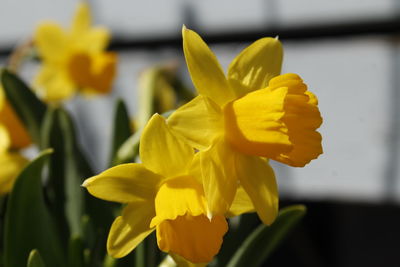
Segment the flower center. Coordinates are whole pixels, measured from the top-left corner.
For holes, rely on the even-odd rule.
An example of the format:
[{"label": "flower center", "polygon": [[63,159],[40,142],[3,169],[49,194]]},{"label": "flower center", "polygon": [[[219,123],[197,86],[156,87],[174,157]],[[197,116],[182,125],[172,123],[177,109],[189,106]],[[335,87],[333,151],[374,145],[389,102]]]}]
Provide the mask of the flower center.
[{"label": "flower center", "polygon": [[68,72],[71,79],[80,87],[99,93],[104,93],[108,92],[111,88],[111,83],[114,78],[116,70],[116,55],[110,52],[106,53],[100,53],[92,55],[85,52],[74,52],[68,61]]},{"label": "flower center", "polygon": [[310,93],[300,77],[295,74],[284,74],[276,77],[270,80],[268,87],[250,93],[241,98],[227,104],[224,109],[225,127],[225,137],[235,149],[245,154],[265,157],[277,160],[293,166],[299,166],[307,163],[322,152],[320,135],[316,130],[322,122],[317,105],[316,98]]},{"label": "flower center", "polygon": [[228,226],[224,216],[214,216],[211,221],[204,215],[195,216],[187,215],[177,217],[175,220],[163,221],[157,228],[157,240],[159,248],[163,251],[175,253],[183,257],[193,263],[203,263],[210,262],[220,249],[222,242],[223,235],[227,232]]}]

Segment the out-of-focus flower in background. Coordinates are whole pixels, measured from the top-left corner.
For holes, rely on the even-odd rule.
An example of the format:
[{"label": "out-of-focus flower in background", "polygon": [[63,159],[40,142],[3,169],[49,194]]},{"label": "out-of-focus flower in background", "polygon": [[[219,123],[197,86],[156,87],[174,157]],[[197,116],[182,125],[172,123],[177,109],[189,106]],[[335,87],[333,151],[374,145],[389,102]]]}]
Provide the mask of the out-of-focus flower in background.
[{"label": "out-of-focus flower in background", "polygon": [[6,99],[4,93],[3,89],[0,85],[0,124],[4,126],[7,130],[10,141],[10,147],[14,149],[19,149],[27,147],[31,144],[31,140],[27,131],[25,127],[15,113],[10,104]]},{"label": "out-of-focus flower in background", "polygon": [[0,86],[0,167],[0,195],[8,193],[11,189],[18,174],[27,163],[29,161],[16,150],[30,145],[31,141],[24,127],[15,114],[10,105],[5,99],[3,90]]},{"label": "out-of-focus flower in background", "polygon": [[105,51],[110,39],[110,33],[105,27],[92,27],[90,10],[87,3],[80,3],[78,7],[70,29],[64,29],[55,22],[43,22],[38,26],[34,35],[34,41],[40,57],[42,61],[42,65],[35,80],[36,89],[43,98],[48,101],[58,101],[69,98],[78,91],[89,94],[96,93],[102,94],[107,93],[111,90],[113,81],[116,74],[116,69],[117,57],[115,53]]}]

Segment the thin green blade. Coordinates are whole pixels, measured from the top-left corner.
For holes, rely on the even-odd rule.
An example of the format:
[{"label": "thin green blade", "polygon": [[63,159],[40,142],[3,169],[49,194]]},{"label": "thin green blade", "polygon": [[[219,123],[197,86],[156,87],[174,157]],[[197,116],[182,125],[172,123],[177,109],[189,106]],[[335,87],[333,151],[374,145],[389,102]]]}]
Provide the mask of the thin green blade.
[{"label": "thin green blade", "polygon": [[[124,102],[120,99],[116,104],[116,109],[114,119],[114,126],[112,143],[111,154],[111,158],[110,156],[111,161],[110,165],[113,166],[116,162],[115,158],[118,150],[121,146],[132,134],[131,123],[128,112],[127,108]],[[132,157],[131,161],[135,160]]]},{"label": "thin green blade", "polygon": [[45,204],[42,189],[42,172],[52,150],[45,150],[25,168],[18,177],[9,196],[6,214],[5,223],[4,259],[5,267],[24,266],[26,265],[29,253],[35,248],[42,252],[42,257],[47,266],[64,266],[65,259],[53,220]]},{"label": "thin green blade", "polygon": [[16,75],[5,69],[1,73],[1,81],[7,98],[13,107],[13,108],[26,127],[31,137],[35,143],[40,144],[40,129],[43,117],[44,117],[46,109],[46,105],[41,101],[37,97],[31,89],[19,78]]},{"label": "thin green blade", "polygon": [[261,225],[255,229],[239,248],[229,262],[227,267],[246,267],[250,266],[254,267],[261,266],[264,262],[297,224],[306,213],[306,207],[302,205],[295,205],[293,206],[287,207],[281,210],[275,222],[271,226]]}]

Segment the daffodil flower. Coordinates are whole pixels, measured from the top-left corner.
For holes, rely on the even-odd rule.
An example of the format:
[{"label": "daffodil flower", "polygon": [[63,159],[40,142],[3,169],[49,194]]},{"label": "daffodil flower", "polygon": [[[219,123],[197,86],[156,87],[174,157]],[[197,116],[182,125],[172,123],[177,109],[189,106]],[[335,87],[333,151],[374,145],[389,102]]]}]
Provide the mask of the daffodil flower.
[{"label": "daffodil flower", "polygon": [[27,164],[28,160],[20,154],[14,150],[9,149],[12,143],[12,141],[5,126],[0,123],[0,167],[1,165],[0,172],[0,196],[6,194],[11,190],[16,178],[21,170]]},{"label": "daffodil flower", "polygon": [[29,135],[26,129],[20,120],[15,113],[10,104],[6,99],[4,93],[3,89],[0,85],[0,125],[3,125],[6,129],[8,133],[8,137],[10,142],[8,147],[12,149],[19,149],[27,147],[31,144],[31,140]]},{"label": "daffodil flower", "polygon": [[3,90],[0,86],[0,167],[0,195],[3,195],[7,193],[11,190],[17,176],[28,161],[27,159],[17,152],[17,149],[27,147],[31,142],[29,136],[22,124],[11,108],[10,104],[6,102]]},{"label": "daffodil flower", "polygon": [[191,101],[174,112],[168,119],[168,123],[173,131],[190,145],[199,150],[202,176],[209,216],[224,214],[230,207],[239,185],[243,188],[251,200],[261,220],[266,224],[271,224],[277,215],[278,207],[278,196],[274,173],[267,160],[272,159],[293,166],[303,166],[322,153],[321,136],[316,130],[322,122],[316,98],[307,88],[300,77],[295,74],[280,75],[283,53],[281,44],[277,38],[263,38],[255,42],[241,52],[231,63],[226,77],[215,56],[198,34],[184,27],[182,32],[184,52],[190,75],[199,95]]},{"label": "daffodil flower", "polygon": [[0,196],[6,194],[10,192],[18,175],[26,164],[28,163],[28,160],[20,154],[15,152],[6,152],[0,154],[0,165],[2,166],[0,170]]},{"label": "daffodil flower", "polygon": [[201,181],[195,175],[199,159],[194,154],[194,149],[175,137],[171,132],[165,120],[156,113],[149,121],[142,134],[140,145],[140,155],[142,163],[122,164],[107,170],[100,174],[86,180],[83,184],[92,195],[105,200],[118,202],[126,204],[122,212],[122,216],[117,217],[111,227],[107,243],[108,254],[117,258],[125,256],[139,244],[149,234],[156,230],[158,246],[161,250],[172,254],[176,254],[193,263],[202,263],[211,261],[219,250],[222,243],[222,238],[228,227],[224,216],[207,217],[206,206],[207,206]]},{"label": "daffodil flower", "polygon": [[80,3],[70,29],[65,30],[59,25],[53,22],[44,22],[37,27],[34,37],[35,43],[43,64],[36,78],[35,83],[39,93],[47,100],[52,101],[57,101],[72,97],[78,88],[85,93],[106,93],[110,91],[116,70],[116,54],[112,52],[106,52],[104,51],[109,42],[110,36],[109,32],[104,27],[91,27],[91,19],[89,7],[87,3]]}]

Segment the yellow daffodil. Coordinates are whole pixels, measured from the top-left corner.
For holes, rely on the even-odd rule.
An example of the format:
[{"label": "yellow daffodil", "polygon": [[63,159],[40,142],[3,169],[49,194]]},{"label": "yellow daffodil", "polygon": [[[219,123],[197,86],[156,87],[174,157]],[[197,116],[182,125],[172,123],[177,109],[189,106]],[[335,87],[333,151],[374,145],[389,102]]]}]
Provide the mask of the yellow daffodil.
[{"label": "yellow daffodil", "polygon": [[172,254],[176,254],[193,263],[209,262],[217,253],[222,243],[222,238],[228,228],[225,216],[215,216],[209,219],[206,212],[206,203],[203,188],[199,178],[194,175],[198,169],[199,158],[194,155],[194,149],[184,143],[172,134],[164,119],[156,113],[150,120],[143,132],[140,144],[140,154],[142,163],[123,164],[109,169],[98,175],[86,180],[83,184],[92,195],[105,200],[118,202],[126,204],[121,216],[116,218],[110,230],[107,244],[107,248],[110,255],[117,258],[125,256],[139,244],[148,235],[156,229],[158,246],[161,250]]},{"label": "yellow daffodil", "polygon": [[17,176],[22,169],[26,164],[28,162],[26,158],[21,155],[17,152],[9,149],[11,144],[11,140],[7,130],[1,123],[0,126],[0,167],[1,165],[0,172],[0,196],[6,194],[11,190]]},{"label": "yellow daffodil", "polygon": [[18,174],[27,163],[27,159],[18,153],[16,149],[25,147],[30,144],[30,139],[25,129],[22,124],[14,113],[10,105],[6,102],[2,88],[0,86],[0,167],[0,195],[8,193],[11,189]]},{"label": "yellow daffodil", "polygon": [[11,191],[13,185],[18,175],[27,163],[29,161],[19,153],[11,151],[4,151],[0,153],[0,195],[6,194]]},{"label": "yellow daffodil", "polygon": [[215,56],[198,34],[183,27],[183,44],[186,61],[193,82],[199,94],[195,99],[180,108],[169,117],[168,123],[172,130],[194,148],[199,150],[202,176],[209,216],[223,214],[230,208],[239,184],[249,196],[261,220],[266,224],[272,223],[278,212],[278,196],[274,173],[268,163],[269,158],[293,166],[303,166],[322,153],[321,136],[316,130],[322,122],[316,98],[307,88],[300,77],[295,74],[280,75],[283,53],[281,44],[277,38],[263,38],[255,42],[241,52],[231,63],[226,77]]},{"label": "yellow daffodil", "polygon": [[18,149],[27,147],[31,144],[31,140],[25,128],[15,113],[11,106],[5,98],[4,92],[2,87],[0,85],[0,125],[3,125],[7,130],[10,141],[9,147],[13,149]]},{"label": "yellow daffodil", "polygon": [[111,52],[104,51],[109,42],[110,36],[108,30],[102,27],[91,27],[91,17],[89,7],[87,3],[80,3],[70,29],[66,30],[62,29],[59,25],[53,22],[46,22],[39,25],[35,33],[34,40],[43,63],[35,82],[40,94],[47,100],[52,101],[62,100],[70,97],[79,89],[86,93],[106,93],[110,91],[116,70],[116,54]]}]

